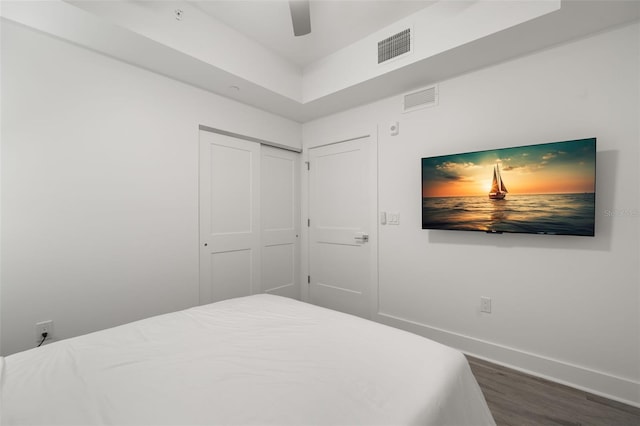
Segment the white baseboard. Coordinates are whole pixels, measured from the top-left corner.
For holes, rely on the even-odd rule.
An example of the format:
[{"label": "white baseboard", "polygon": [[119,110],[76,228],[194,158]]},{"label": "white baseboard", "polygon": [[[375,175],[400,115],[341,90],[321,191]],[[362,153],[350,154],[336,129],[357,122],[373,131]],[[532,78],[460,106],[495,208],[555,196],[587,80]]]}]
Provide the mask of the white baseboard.
[{"label": "white baseboard", "polygon": [[386,313],[378,312],[375,316],[376,321],[415,333],[459,350],[466,354],[516,370],[607,398],[640,408],[640,382],[609,374],[513,348],[441,329]]}]

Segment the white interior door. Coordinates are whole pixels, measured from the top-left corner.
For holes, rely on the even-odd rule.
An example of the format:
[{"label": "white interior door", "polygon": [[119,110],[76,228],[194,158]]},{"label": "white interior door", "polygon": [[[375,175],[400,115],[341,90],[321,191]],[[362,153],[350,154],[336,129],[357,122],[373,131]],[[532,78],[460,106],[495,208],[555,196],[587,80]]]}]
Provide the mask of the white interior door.
[{"label": "white interior door", "polygon": [[300,265],[299,232],[300,228],[299,177],[299,154],[297,153],[262,145],[261,177],[261,187],[262,199],[261,206],[262,228],[262,291],[300,299],[299,273]]},{"label": "white interior door", "polygon": [[309,149],[309,276],[309,299],[312,303],[367,318],[371,317],[372,289],[375,284],[376,250],[376,211],[375,170],[376,150],[370,136],[358,139]]},{"label": "white interior door", "polygon": [[230,298],[248,295],[259,292],[261,288],[261,254],[260,183],[261,145],[257,143],[206,131],[200,131],[200,262],[200,303],[203,304]]}]

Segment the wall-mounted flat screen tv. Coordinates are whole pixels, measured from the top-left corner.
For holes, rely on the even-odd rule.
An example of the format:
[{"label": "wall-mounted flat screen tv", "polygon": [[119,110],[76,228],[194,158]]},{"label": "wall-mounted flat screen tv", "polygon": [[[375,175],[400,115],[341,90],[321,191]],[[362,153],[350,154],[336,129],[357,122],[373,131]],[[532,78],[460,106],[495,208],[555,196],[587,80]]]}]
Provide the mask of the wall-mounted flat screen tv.
[{"label": "wall-mounted flat screen tv", "polygon": [[595,218],[596,138],[583,139],[422,158],[422,229],[482,231],[492,233],[523,233],[594,236]]}]

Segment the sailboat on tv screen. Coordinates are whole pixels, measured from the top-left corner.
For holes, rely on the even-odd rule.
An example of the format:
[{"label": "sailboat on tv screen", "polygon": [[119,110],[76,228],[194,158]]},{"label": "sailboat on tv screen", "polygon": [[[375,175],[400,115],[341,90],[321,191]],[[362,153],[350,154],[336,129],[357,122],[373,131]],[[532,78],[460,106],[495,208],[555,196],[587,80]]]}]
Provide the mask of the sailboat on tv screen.
[{"label": "sailboat on tv screen", "polygon": [[491,188],[489,194],[490,199],[500,200],[504,199],[508,191],[501,177],[501,176],[498,164],[497,163],[493,170],[493,179]]}]

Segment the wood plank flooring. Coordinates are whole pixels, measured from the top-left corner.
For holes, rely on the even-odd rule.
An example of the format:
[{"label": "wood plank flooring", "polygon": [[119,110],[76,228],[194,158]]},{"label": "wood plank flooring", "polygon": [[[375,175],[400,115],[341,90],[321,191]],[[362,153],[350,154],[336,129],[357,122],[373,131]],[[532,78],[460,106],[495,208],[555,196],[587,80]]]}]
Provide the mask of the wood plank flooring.
[{"label": "wood plank flooring", "polygon": [[467,356],[472,370],[483,392],[488,405],[498,426],[546,425],[577,426],[640,426],[640,409],[566,386],[490,363],[473,357]]}]

